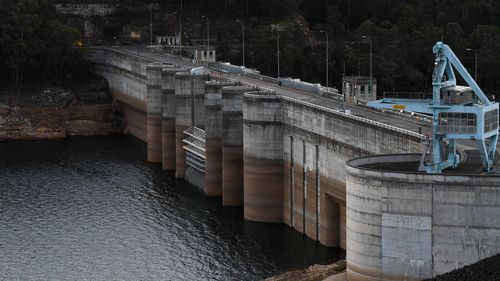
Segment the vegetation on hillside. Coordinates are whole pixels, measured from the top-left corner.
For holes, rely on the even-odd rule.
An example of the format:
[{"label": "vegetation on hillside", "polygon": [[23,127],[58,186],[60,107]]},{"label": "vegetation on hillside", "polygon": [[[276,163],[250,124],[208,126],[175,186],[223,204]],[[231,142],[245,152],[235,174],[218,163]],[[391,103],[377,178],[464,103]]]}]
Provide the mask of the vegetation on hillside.
[{"label": "vegetation on hillside", "polygon": [[82,50],[76,46],[80,37],[79,33],[75,30],[65,26],[56,14],[55,8],[52,2],[48,0],[0,0],[0,59],[2,66],[0,70],[0,89],[13,89],[18,92],[31,88],[54,85],[68,85],[82,78],[87,73],[88,65],[83,59]]},{"label": "vegetation on hillside", "polygon": [[[308,81],[325,83],[325,52],[325,30],[329,35],[329,60],[331,84],[339,86],[342,75],[369,75],[370,52],[368,36],[373,40],[373,72],[379,83],[379,91],[429,91],[433,65],[432,45],[441,40],[450,45],[470,72],[474,74],[474,53],[465,49],[472,49],[478,53],[478,83],[492,96],[500,86],[500,79],[495,78],[500,72],[500,2],[493,0],[406,0],[402,1],[394,0],[373,1],[363,0],[213,0],[209,1],[193,0],[183,0],[183,22],[186,42],[192,38],[203,38],[206,33],[206,24],[201,15],[209,15],[211,39],[218,41],[218,58],[240,64],[242,59],[234,42],[241,42],[241,26],[234,21],[241,18],[245,23],[247,66],[258,68],[263,74],[277,76],[277,26],[280,31],[281,55],[281,75],[299,77]],[[122,22],[143,20],[142,25],[147,29],[149,16],[145,3],[160,3],[165,15],[180,10],[180,0],[151,1],[123,0],[114,2],[123,5],[135,5],[130,14],[132,20],[121,17]],[[153,17],[157,32],[163,32],[170,27],[170,32],[177,31],[177,16],[166,17],[157,14]],[[96,0],[83,2],[100,2]]]}]

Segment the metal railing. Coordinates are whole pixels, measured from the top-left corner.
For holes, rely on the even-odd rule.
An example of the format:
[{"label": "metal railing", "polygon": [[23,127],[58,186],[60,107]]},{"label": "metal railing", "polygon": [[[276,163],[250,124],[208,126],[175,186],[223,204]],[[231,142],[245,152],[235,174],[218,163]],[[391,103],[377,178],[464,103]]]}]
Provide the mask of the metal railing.
[{"label": "metal railing", "polygon": [[186,164],[195,169],[201,172],[205,172],[206,162],[205,137],[205,131],[199,128],[193,126],[184,131],[184,133],[189,136],[182,141],[186,144],[183,148],[186,152]]},{"label": "metal railing", "polygon": [[384,128],[393,131],[403,134],[409,135],[421,139],[427,138],[423,135],[415,132],[379,122],[368,119],[350,114],[345,113],[339,110],[336,110],[322,106],[292,98],[284,96],[281,96],[281,99],[294,103],[300,104],[327,112],[337,115],[343,116],[343,117],[355,120],[375,126]]},{"label": "metal railing", "polygon": [[414,92],[384,92],[383,94],[383,98],[392,99],[406,99],[425,100],[431,100],[433,99],[433,95],[432,93]]}]

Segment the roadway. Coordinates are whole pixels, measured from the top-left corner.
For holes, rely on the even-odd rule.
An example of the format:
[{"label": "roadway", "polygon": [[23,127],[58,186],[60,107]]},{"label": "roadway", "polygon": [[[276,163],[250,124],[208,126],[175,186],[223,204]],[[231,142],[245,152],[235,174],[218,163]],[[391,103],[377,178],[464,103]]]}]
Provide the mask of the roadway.
[{"label": "roadway", "polygon": [[[257,78],[242,75],[222,73],[223,78],[231,79],[274,91],[279,95],[290,97],[301,101],[336,110],[341,109],[341,103],[338,101],[307,92],[280,86],[276,83],[261,80]],[[420,129],[423,135],[430,136],[431,130],[430,123],[409,117],[386,113],[361,105],[348,105],[346,104],[344,108],[350,110],[350,114],[388,125],[419,133]],[[144,45],[122,45],[107,47],[112,49],[143,57],[151,60],[152,62],[157,61],[181,66],[187,68],[201,67],[203,64],[195,63],[185,58],[180,58],[171,54],[165,53],[158,50],[147,50]],[[461,150],[478,150],[477,145],[474,141],[468,140],[460,140],[456,147]],[[496,148],[500,150],[500,142]],[[214,73],[216,76],[220,73]]]},{"label": "roadway", "polygon": [[[341,102],[317,95],[312,93],[280,86],[276,83],[261,80],[257,78],[242,75],[223,73],[223,77],[250,84],[263,88],[275,91],[277,95],[285,96],[306,102],[336,110],[341,108]],[[397,127],[403,129],[409,130],[418,133],[421,129],[423,134],[428,135],[431,129],[429,123],[406,117],[393,114],[389,114],[360,105],[346,105],[345,108],[349,110],[351,114],[374,121]],[[156,61],[178,65],[182,67],[191,68],[203,66],[202,64],[194,63],[186,59],[176,56],[158,51],[148,50],[142,45],[124,45],[120,46],[112,46],[108,48],[129,53],[132,55],[136,55]]]}]

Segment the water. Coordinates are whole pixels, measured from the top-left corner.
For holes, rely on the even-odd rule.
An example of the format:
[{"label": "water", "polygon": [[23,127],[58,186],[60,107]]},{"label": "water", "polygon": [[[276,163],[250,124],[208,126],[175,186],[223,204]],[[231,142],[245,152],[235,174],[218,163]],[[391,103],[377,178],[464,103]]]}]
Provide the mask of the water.
[{"label": "water", "polygon": [[148,164],[145,160],[145,145],[132,137],[118,136],[31,142],[23,141],[0,143],[0,280],[258,280],[292,269],[302,268],[315,263],[331,263],[345,255],[339,250],[322,247],[283,225],[258,224],[242,220],[242,208],[222,208],[220,198],[206,198],[199,190],[182,181],[176,181],[172,173],[162,172],[159,165]]}]

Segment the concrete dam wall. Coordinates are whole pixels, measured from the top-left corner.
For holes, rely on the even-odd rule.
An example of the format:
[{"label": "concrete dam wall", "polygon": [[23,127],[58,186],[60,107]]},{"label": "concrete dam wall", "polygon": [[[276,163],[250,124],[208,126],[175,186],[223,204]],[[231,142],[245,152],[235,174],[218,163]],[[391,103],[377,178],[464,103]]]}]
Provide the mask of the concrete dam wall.
[{"label": "concrete dam wall", "polygon": [[[163,169],[174,171],[177,178],[185,179],[201,188],[207,196],[222,197],[223,206],[243,206],[245,219],[258,222],[284,223],[323,245],[347,249],[348,280],[391,280],[395,279],[417,280],[434,276],[500,252],[498,225],[498,176],[432,175],[375,169],[365,166],[388,160],[374,154],[420,153],[423,135],[311,103],[304,99],[283,95],[237,80],[219,81],[209,74],[191,75],[188,69],[171,64],[157,62],[117,50],[101,48],[94,53],[93,60],[97,63],[96,72],[107,79],[116,105],[125,117],[124,131],[147,142],[148,161],[162,164]],[[406,166],[405,158],[390,156],[395,165]]]}]

